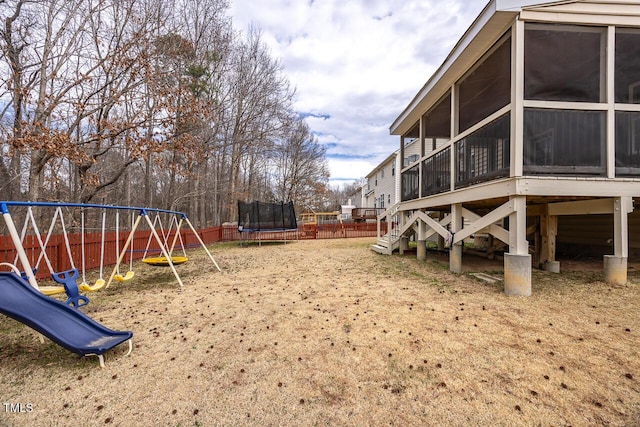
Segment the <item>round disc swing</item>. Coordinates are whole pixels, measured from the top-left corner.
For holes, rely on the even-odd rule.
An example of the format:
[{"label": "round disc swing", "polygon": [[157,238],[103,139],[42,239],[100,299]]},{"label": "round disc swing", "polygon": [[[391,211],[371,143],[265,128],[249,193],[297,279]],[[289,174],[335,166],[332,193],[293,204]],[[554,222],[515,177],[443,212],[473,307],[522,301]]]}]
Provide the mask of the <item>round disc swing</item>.
[{"label": "round disc swing", "polygon": [[[188,257],[186,256],[185,247],[180,232],[182,222],[182,218],[178,224],[176,216],[172,217],[169,228],[165,233],[159,214],[156,214],[152,225],[155,230],[156,224],[160,230],[165,249],[168,245],[168,241],[175,222],[176,226],[175,234],[170,248],[168,252],[170,259],[163,255],[151,257],[146,256],[148,252],[153,235],[151,234],[147,243],[142,261],[148,265],[162,267],[168,267],[172,265],[179,265],[188,261]],[[183,252],[183,256],[173,255],[173,252],[178,239]]]},{"label": "round disc swing", "polygon": [[[170,265],[169,261],[166,257],[162,256],[156,257],[151,257],[143,259],[143,262],[149,265],[154,266],[158,266],[167,267]],[[171,264],[176,265],[182,264],[188,261],[188,258],[183,256],[171,256]]]}]

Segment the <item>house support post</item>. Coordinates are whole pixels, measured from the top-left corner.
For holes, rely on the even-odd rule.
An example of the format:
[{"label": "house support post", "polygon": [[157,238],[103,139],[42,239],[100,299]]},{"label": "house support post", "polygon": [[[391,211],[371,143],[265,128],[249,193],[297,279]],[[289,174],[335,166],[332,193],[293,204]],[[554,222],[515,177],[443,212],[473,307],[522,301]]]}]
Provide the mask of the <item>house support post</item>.
[{"label": "house support post", "polygon": [[[449,253],[450,271],[456,273],[462,273],[462,258],[463,240],[454,244],[452,244]],[[451,223],[451,232],[455,234],[458,231],[462,230],[463,226],[462,211],[462,204],[451,204],[451,211],[452,218]]]},{"label": "house support post", "polygon": [[417,243],[417,259],[421,261],[425,261],[427,258],[426,240],[418,240]]},{"label": "house support post", "polygon": [[603,261],[605,282],[609,284],[614,284],[621,285],[627,282],[628,235],[628,213],[633,211],[632,201],[631,197],[616,197],[613,201],[614,205],[613,209],[614,223],[614,255],[605,255]]},{"label": "house support post", "polygon": [[514,196],[509,199],[513,205],[513,212],[509,217],[509,253],[504,253],[504,291],[506,295],[531,296],[531,256],[528,252],[528,243],[526,239],[526,196]]},{"label": "house support post", "polygon": [[556,239],[558,224],[558,216],[548,214],[548,203],[545,207],[544,212],[540,216],[540,254],[538,258],[540,268],[547,271],[555,273],[560,273],[560,262],[555,260],[556,248]]},{"label": "house support post", "polygon": [[[443,251],[445,248],[445,241],[443,236],[439,235],[438,234],[437,243],[437,247],[439,251]],[[438,221],[440,221],[446,216],[441,212],[439,212],[437,217],[438,219]]]},{"label": "house support post", "polygon": [[[404,251],[408,249],[408,241],[405,236],[401,234],[398,237],[398,250],[400,255],[404,255]],[[404,229],[405,224],[407,220],[407,212],[401,212],[398,216],[398,222],[396,232],[397,233]]]},{"label": "house support post", "polygon": [[418,228],[417,251],[417,260],[424,261],[426,260],[426,241],[425,236],[426,232],[425,227],[426,229],[426,225],[423,220],[419,220],[418,224],[419,230]]},{"label": "house support post", "polygon": [[399,253],[400,255],[404,255],[404,252],[409,250],[409,238],[406,236],[401,236],[399,246]]}]

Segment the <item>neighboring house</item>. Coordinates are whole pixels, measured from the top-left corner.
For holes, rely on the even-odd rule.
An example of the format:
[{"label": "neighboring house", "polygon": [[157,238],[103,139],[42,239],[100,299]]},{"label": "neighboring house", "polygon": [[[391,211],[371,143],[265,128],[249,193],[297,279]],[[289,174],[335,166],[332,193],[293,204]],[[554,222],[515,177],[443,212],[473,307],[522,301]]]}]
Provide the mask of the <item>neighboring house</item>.
[{"label": "neighboring house", "polygon": [[347,204],[352,204],[354,208],[359,208],[363,206],[363,185],[360,185],[350,194],[347,195],[350,203]]},{"label": "neighboring house", "polygon": [[417,163],[420,156],[420,148],[417,139],[407,141],[405,147],[403,161],[400,161],[400,150],[397,150],[385,159],[366,176],[366,182],[362,190],[362,207],[373,208],[387,209],[400,201],[399,196],[400,181],[398,171],[404,166]]},{"label": "neighboring house", "polygon": [[396,202],[396,172],[398,169],[398,152],[396,151],[385,159],[377,166],[365,177],[366,182],[363,188],[363,207],[368,208],[385,208],[390,206]]},{"label": "neighboring house", "polygon": [[342,205],[341,206],[341,216],[343,221],[347,221],[352,219],[353,215],[352,217],[353,210],[357,208],[357,206],[353,203],[353,199],[349,198],[346,204]]},{"label": "neighboring house", "polygon": [[[612,254],[604,257],[605,280],[610,283],[624,283],[627,279],[627,259],[629,252],[629,215],[633,210],[634,199],[640,199],[640,0],[562,1],[491,0],[459,41],[446,59],[390,127],[390,134],[400,136],[399,158],[410,157],[407,140],[418,146],[419,158],[396,171],[400,175],[397,238],[390,234],[372,248],[388,254],[411,234],[418,243],[418,258],[426,257],[425,240],[437,232],[450,246],[450,270],[462,272],[462,241],[479,232],[508,245],[504,257],[504,285],[506,294],[530,295],[532,258],[528,232],[534,230],[536,266],[559,272],[559,262],[555,259],[556,235],[569,235],[571,230],[560,230],[568,216],[599,214],[608,219]],[[579,233],[590,234],[588,225]]]}]

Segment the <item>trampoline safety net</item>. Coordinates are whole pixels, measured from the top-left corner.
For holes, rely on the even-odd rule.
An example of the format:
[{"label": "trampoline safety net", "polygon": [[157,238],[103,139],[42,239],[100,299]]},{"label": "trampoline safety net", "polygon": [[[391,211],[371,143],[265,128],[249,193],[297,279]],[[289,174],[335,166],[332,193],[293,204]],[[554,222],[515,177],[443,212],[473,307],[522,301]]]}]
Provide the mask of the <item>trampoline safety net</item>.
[{"label": "trampoline safety net", "polygon": [[238,201],[238,230],[241,232],[266,231],[276,231],[297,229],[297,225],[293,202],[283,203],[268,203],[256,201],[250,203]]}]

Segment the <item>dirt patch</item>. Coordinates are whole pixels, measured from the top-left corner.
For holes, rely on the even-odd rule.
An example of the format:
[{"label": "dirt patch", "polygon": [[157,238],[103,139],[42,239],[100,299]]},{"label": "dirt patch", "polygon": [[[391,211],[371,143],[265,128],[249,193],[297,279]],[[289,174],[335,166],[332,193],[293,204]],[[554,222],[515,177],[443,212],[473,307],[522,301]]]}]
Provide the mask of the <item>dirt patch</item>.
[{"label": "dirt patch", "polygon": [[0,317],[0,393],[4,406],[0,410],[0,425],[19,426],[78,425],[254,426],[307,425],[640,425],[640,360],[638,356],[640,289],[639,269],[631,269],[626,286],[609,286],[602,282],[601,269],[566,269],[559,275],[533,270],[533,296],[526,298],[504,296],[501,283],[489,284],[468,274],[479,271],[501,278],[501,263],[465,257],[463,275],[450,274],[445,255],[430,253],[427,262],[408,257],[375,255],[369,248],[374,239],[348,239],[240,246],[236,244],[213,245],[212,251],[224,272],[218,273],[202,252],[192,252],[189,262],[179,267],[185,286],[181,291],[168,269],[135,264],[136,279],[93,294],[85,312],[108,327],[134,331],[134,352],[125,358],[126,345],[106,353],[106,369],[99,369],[96,358],[80,358],[49,342],[41,344],[29,329],[4,316]]}]

